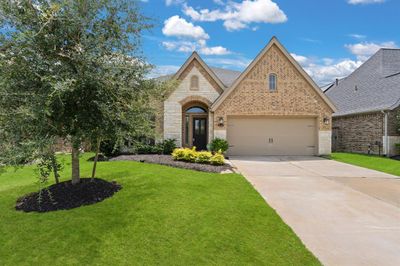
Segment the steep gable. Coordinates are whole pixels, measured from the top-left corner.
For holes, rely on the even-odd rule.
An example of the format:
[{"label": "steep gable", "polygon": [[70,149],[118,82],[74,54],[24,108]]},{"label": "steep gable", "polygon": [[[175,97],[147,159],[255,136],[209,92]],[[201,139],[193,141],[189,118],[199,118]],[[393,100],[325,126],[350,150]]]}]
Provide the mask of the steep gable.
[{"label": "steep gable", "polygon": [[[302,80],[307,83],[313,92],[333,111],[337,110],[333,104],[324,94],[315,83],[290,54],[286,50],[274,36],[270,41],[240,76],[236,80],[221,96],[212,106],[212,110],[216,111],[222,103],[245,79],[249,80],[250,79],[254,80],[257,74],[256,80],[266,82],[267,74],[281,72],[283,78],[288,78],[288,72],[284,73],[281,63],[285,64],[285,70],[295,71]],[[265,76],[259,76],[263,74]]]},{"label": "steep gable", "polygon": [[[225,91],[212,107],[216,117],[223,117],[227,118],[228,115],[263,115],[286,116],[290,115],[297,116],[312,116],[319,117],[320,129],[330,130],[330,126],[323,123],[324,117],[330,117],[335,107],[319,89],[316,85],[287,52],[274,37],[271,41],[234,83],[231,88]],[[271,73],[277,74],[277,91],[273,92],[269,92],[267,76]]]},{"label": "steep gable", "polygon": [[193,52],[192,54],[182,66],[174,76],[174,78],[178,80],[182,80],[191,72],[193,68],[196,68],[208,81],[215,89],[218,93],[222,93],[223,92],[225,87],[223,83],[222,82],[201,58],[196,52]]}]

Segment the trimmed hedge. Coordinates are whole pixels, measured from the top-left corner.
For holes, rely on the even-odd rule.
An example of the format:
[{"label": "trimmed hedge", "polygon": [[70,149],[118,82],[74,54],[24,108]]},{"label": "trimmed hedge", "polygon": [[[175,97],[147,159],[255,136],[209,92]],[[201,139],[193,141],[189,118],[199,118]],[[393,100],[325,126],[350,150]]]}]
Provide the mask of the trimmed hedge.
[{"label": "trimmed hedge", "polygon": [[218,153],[213,154],[210,152],[206,151],[202,151],[198,152],[194,146],[192,149],[186,148],[178,148],[173,151],[172,155],[174,160],[181,161],[183,161],[195,163],[199,163],[217,165],[221,165],[225,164],[225,159],[221,151],[217,152]]}]

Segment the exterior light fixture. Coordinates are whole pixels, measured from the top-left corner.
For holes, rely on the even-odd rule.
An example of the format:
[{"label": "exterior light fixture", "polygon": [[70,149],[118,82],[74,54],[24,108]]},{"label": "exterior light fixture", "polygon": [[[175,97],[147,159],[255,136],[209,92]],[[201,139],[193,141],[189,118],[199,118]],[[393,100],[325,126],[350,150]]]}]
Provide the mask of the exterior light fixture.
[{"label": "exterior light fixture", "polygon": [[324,117],[323,122],[326,126],[327,125],[330,123],[330,119],[328,117]]},{"label": "exterior light fixture", "polygon": [[218,125],[219,127],[223,127],[224,125],[224,118],[222,117],[218,117]]}]

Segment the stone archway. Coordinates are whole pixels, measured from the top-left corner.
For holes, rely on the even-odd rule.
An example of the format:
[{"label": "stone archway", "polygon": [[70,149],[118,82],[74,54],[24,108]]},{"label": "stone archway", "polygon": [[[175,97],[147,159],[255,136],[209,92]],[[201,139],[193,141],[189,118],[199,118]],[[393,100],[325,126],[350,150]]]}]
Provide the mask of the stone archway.
[{"label": "stone archway", "polygon": [[209,108],[210,104],[205,102],[203,97],[200,96],[196,97],[190,96],[189,99],[184,99],[187,101],[182,101],[182,142],[183,146],[187,147],[191,147],[196,146],[197,150],[206,150],[209,137]]}]

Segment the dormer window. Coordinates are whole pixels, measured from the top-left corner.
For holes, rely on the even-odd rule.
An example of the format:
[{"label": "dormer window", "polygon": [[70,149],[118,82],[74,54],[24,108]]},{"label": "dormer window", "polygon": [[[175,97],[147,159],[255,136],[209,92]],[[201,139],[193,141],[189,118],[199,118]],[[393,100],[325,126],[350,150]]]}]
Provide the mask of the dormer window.
[{"label": "dormer window", "polygon": [[268,80],[269,82],[268,81],[269,87],[269,91],[272,92],[276,91],[277,89],[277,78],[276,74],[269,74]]},{"label": "dormer window", "polygon": [[190,90],[198,90],[199,88],[199,80],[198,76],[194,75],[192,77],[191,75],[190,84]]}]

